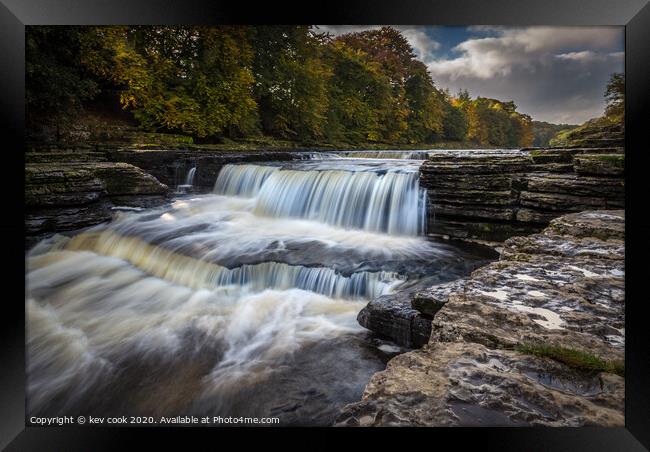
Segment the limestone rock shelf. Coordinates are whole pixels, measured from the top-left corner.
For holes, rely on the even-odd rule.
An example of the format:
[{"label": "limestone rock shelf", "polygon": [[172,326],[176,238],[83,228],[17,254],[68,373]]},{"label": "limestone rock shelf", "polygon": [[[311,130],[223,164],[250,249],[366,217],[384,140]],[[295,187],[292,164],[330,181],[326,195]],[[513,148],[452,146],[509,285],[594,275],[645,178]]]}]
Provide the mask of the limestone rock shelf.
[{"label": "limestone rock shelf", "polygon": [[343,408],[336,425],[377,426],[398,425],[454,426],[501,425],[583,426],[587,425],[622,426],[624,421],[624,240],[624,212],[619,211],[587,211],[556,218],[542,233],[506,240],[500,259],[473,272],[470,277],[430,288],[412,298],[412,309],[433,317],[429,342],[420,350],[409,352],[392,359],[385,370],[374,375],[366,387],[362,400]]},{"label": "limestone rock shelf", "polygon": [[139,207],[143,208],[159,205],[167,201],[170,191],[168,187],[149,174],[132,165],[124,163],[96,162],[48,163],[28,163],[25,167],[25,225],[28,244],[49,233],[73,230],[97,224],[111,219],[114,206]]},{"label": "limestone rock shelf", "polygon": [[428,189],[428,234],[491,241],[502,241],[512,236],[540,231],[551,220],[563,214],[590,209],[615,209],[624,207],[624,156],[622,148],[578,148],[556,149],[536,149],[484,151],[431,151],[420,169],[421,185]]},{"label": "limestone rock shelf", "polygon": [[118,149],[107,152],[109,161],[129,163],[143,169],[164,183],[172,187],[182,184],[185,177],[190,168],[196,167],[194,182],[196,187],[205,191],[213,188],[219,172],[225,164],[232,163],[275,161],[285,161],[299,158],[297,153],[278,151],[253,151],[249,152],[227,151],[213,151],[154,149]]}]

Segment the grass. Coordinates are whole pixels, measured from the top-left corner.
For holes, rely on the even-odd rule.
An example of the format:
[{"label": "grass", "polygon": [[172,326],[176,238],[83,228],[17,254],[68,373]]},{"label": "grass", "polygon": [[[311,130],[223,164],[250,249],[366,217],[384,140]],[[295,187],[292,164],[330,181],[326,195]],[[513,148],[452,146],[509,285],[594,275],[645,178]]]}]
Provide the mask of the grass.
[{"label": "grass", "polygon": [[604,360],[594,355],[584,351],[576,349],[554,345],[534,344],[523,344],[516,347],[516,350],[525,354],[548,358],[566,365],[577,370],[589,372],[607,372],[616,374],[620,376],[624,376],[624,364],[621,362]]},{"label": "grass", "polygon": [[624,155],[622,154],[596,154],[595,158],[598,160],[611,163],[615,163],[624,164]]}]

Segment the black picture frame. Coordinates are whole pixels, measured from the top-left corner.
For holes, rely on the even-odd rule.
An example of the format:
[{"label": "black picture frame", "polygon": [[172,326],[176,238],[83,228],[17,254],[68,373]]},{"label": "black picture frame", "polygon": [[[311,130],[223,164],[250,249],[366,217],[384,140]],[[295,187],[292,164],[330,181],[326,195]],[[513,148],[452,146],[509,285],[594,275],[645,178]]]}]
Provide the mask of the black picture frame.
[{"label": "black picture frame", "polygon": [[[650,359],[648,327],[643,311],[646,301],[647,258],[650,254],[650,227],[643,220],[649,179],[644,173],[649,168],[650,152],[644,146],[650,109],[650,4],[645,0],[503,0],[481,1],[477,0],[431,1],[399,0],[366,2],[356,1],[279,5],[276,1],[259,4],[202,0],[173,1],[169,0],[0,0],[0,102],[4,171],[7,194],[2,203],[5,214],[2,222],[5,286],[14,290],[4,292],[0,382],[0,445],[8,450],[82,450],[115,449],[127,446],[135,439],[169,443],[178,437],[205,440],[214,447],[221,434],[210,428],[175,428],[25,427],[25,366],[24,243],[17,237],[24,237],[24,132],[24,25],[222,23],[258,24],[267,23],[463,25],[625,25],[626,117],[626,377],[625,428],[523,428],[437,429],[433,435],[428,429],[373,429],[367,430],[335,429],[322,436],[329,442],[340,435],[363,435],[364,439],[382,439],[388,433],[414,434],[433,447],[437,444],[467,445],[472,442],[482,448],[506,450],[643,450],[650,447]],[[235,434],[240,446],[262,433],[251,435],[236,429]],[[274,433],[279,429],[265,429]]]}]

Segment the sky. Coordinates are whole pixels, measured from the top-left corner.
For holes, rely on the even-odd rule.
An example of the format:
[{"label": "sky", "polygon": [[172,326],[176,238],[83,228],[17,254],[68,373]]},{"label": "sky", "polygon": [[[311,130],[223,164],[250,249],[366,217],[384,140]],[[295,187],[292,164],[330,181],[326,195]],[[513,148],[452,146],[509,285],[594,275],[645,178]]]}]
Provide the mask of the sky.
[{"label": "sky", "polygon": [[[439,88],[449,89],[453,96],[461,89],[467,89],[472,97],[480,96],[515,102],[520,112],[529,114],[536,120],[558,123],[579,124],[603,114],[605,106],[604,92],[611,73],[624,71],[624,27],[556,27],[446,26],[393,26],[400,30],[412,46],[418,58],[426,64],[434,81]],[[380,28],[376,26],[318,25],[319,31],[326,31],[335,36],[350,32]]]}]

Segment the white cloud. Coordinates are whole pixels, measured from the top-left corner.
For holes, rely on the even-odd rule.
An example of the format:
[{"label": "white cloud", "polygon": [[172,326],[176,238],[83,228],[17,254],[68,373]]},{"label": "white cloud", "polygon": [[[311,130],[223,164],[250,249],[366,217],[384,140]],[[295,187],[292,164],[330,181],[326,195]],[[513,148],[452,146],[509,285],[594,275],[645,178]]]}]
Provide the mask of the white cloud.
[{"label": "white cloud", "polygon": [[586,51],[570,52],[555,55],[556,58],[563,60],[575,61],[583,63],[589,63],[599,61],[605,61],[609,60],[613,61],[623,61],[624,56],[624,52],[614,52],[606,53],[596,52],[589,50],[584,50]]},{"label": "white cloud", "polygon": [[406,27],[398,26],[397,28],[404,36],[408,41],[418,58],[423,61],[427,61],[434,57],[435,53],[442,45],[427,35],[423,27]]},{"label": "white cloud", "polygon": [[531,114],[533,118],[546,121],[579,123],[602,114],[604,106],[603,94],[608,77],[613,72],[623,72],[624,53],[618,50],[623,47],[623,32],[621,27],[538,27],[516,28],[492,27],[472,27],[471,31],[487,33],[491,36],[470,38],[462,42],[451,50],[458,55],[446,58],[432,59],[426,63],[437,84],[454,92],[461,88],[467,88],[473,96],[483,96],[515,101],[521,111]]},{"label": "white cloud", "polygon": [[592,61],[603,56],[589,50],[584,51],[563,53],[554,56],[557,58],[565,60],[577,61],[586,62]]},{"label": "white cloud", "polygon": [[447,76],[452,79],[467,77],[477,77],[483,79],[510,74],[514,68],[523,68],[534,73],[539,64],[548,64],[548,60],[554,53],[566,49],[570,51],[560,54],[559,58],[582,60],[595,54],[592,50],[582,51],[571,51],[577,47],[588,47],[592,49],[611,49],[619,47],[622,41],[621,29],[616,27],[533,27],[514,29],[509,29],[498,27],[481,27],[482,31],[492,31],[498,33],[498,36],[468,39],[456,46],[453,50],[461,55],[455,58],[432,60],[428,65],[433,76]]}]

